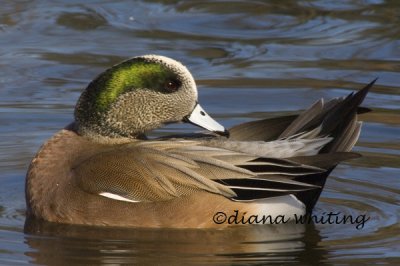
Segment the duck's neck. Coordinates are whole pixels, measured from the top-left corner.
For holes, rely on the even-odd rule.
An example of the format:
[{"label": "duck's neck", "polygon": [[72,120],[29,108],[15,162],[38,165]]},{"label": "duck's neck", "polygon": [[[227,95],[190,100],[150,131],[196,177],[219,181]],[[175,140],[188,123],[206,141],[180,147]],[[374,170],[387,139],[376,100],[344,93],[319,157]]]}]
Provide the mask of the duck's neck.
[{"label": "duck's neck", "polygon": [[139,140],[147,139],[147,137],[143,134],[138,135],[133,137],[111,136],[101,134],[88,128],[79,126],[79,124],[75,122],[72,123],[65,128],[71,130],[72,130],[79,134],[81,136],[94,142],[102,144],[121,144],[133,142]]}]

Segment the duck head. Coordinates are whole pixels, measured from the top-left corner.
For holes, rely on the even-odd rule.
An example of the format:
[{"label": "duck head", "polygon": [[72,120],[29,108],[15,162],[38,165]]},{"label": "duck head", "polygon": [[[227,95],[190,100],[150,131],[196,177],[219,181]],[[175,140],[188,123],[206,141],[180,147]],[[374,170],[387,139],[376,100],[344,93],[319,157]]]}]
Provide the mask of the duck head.
[{"label": "duck head", "polygon": [[189,122],[221,135],[227,135],[227,131],[207,114],[197,102],[198,97],[196,85],[192,76],[185,66],[174,60],[163,56],[151,55],[146,55],[129,59],[106,70],[93,80],[84,91],[79,99],[75,109],[75,120],[78,133],[85,136],[99,136],[111,138],[135,138],[146,132],[157,128],[165,124],[177,122]]}]

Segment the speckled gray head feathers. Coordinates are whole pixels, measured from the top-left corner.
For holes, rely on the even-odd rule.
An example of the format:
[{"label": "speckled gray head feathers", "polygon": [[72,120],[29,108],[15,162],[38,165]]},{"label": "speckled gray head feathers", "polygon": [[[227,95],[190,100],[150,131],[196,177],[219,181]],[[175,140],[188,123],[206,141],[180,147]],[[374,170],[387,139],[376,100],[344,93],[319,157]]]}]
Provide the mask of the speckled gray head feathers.
[{"label": "speckled gray head feathers", "polygon": [[145,55],[146,56],[135,57],[107,69],[91,82],[82,94],[75,108],[75,119],[78,131],[81,135],[92,136],[101,136],[113,138],[119,138],[124,137],[133,138],[145,132],[159,127],[163,124],[180,121],[194,109],[197,99],[197,91],[195,82],[192,76],[185,66],[174,60],[163,56]]}]

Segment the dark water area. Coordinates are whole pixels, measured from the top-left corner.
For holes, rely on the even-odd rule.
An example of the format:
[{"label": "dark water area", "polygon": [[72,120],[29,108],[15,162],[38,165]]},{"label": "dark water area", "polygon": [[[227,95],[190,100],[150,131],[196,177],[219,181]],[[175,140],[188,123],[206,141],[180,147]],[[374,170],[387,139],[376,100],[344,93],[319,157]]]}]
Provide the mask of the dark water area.
[{"label": "dark water area", "polygon": [[[0,16],[0,265],[36,264],[40,265],[145,264],[200,264],[247,265],[269,263],[303,265],[400,264],[400,29],[400,2],[395,0],[289,1],[85,1],[7,1],[1,1]],[[30,161],[43,142],[73,119],[73,107],[84,87],[101,71],[122,60],[142,54],[160,54],[174,58],[186,64],[198,83],[200,101],[207,112],[226,127],[253,119],[293,113],[302,109],[319,99],[343,96],[378,77],[378,81],[363,104],[374,111],[362,115],[363,130],[355,148],[363,157],[340,164],[331,175],[313,213],[319,217],[331,212],[354,216],[365,215],[370,218],[361,229],[355,224],[284,224],[260,226],[247,226],[223,230],[122,229],[59,225],[29,221],[25,227],[25,205],[24,186],[25,174]],[[171,125],[157,131],[156,134],[199,131],[190,125]]]}]

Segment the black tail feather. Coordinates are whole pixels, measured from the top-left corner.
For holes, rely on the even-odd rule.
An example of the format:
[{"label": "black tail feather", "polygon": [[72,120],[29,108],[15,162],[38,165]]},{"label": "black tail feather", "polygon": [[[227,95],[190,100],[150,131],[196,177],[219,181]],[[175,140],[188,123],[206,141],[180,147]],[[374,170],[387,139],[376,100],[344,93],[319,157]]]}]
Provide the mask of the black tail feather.
[{"label": "black tail feather", "polygon": [[[319,154],[311,156],[299,156],[288,158],[286,164],[274,166],[268,165],[243,165],[242,167],[260,174],[270,171],[272,175],[266,175],[258,181],[240,180],[242,181],[223,180],[222,182],[227,182],[238,195],[237,200],[253,199],[271,197],[289,194],[293,194],[306,205],[307,212],[311,212],[321,193],[327,178],[338,163],[345,160],[359,157],[359,154],[349,152],[357,140],[361,129],[361,122],[357,122],[357,115],[371,111],[370,109],[360,106],[372,86],[376,82],[377,78],[355,93],[351,93],[346,97],[336,98],[324,103],[321,99],[299,115],[273,118],[245,123],[234,127],[230,129],[230,139],[242,141],[270,141],[283,138],[287,138],[301,133],[310,131],[320,127],[319,137],[330,136],[333,140],[320,150]],[[285,166],[285,174],[279,177],[281,180],[267,180],[283,170]],[[302,167],[305,164],[323,171],[311,171]],[[285,180],[292,180],[293,184],[286,184],[280,181]],[[290,168],[290,162],[300,164],[299,166]],[[267,158],[259,158],[253,162],[261,162]],[[303,187],[294,182],[299,182],[309,186]],[[245,189],[252,186],[253,190]],[[309,137],[315,139],[314,135]]]}]

